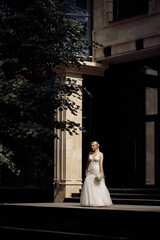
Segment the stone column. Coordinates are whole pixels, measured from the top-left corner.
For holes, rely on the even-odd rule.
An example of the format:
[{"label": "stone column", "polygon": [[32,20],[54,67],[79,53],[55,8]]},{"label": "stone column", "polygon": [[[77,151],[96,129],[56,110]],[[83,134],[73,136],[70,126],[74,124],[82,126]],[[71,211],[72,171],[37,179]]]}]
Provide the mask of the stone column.
[{"label": "stone column", "polygon": [[[64,131],[56,130],[56,132],[60,139],[55,139],[54,148],[54,178],[53,182],[54,186],[54,202],[62,202],[66,198],[70,198],[72,193],[79,193],[79,191],[82,187],[82,132],[78,130],[78,135],[71,136],[68,132]],[[78,84],[82,84],[82,74],[94,75],[99,76],[104,76],[104,71],[110,66],[106,63],[104,67],[101,64],[92,62],[85,62],[81,69],[74,67],[63,69],[57,69],[57,73],[62,76],[75,79]],[[60,120],[65,120],[69,119],[81,124],[82,126],[82,101],[74,98],[75,103],[81,107],[76,117],[72,114],[71,114],[69,110],[57,113],[57,118]]]},{"label": "stone column", "polygon": [[[78,135],[71,136],[67,131],[63,131],[57,130],[56,132],[60,139],[55,139],[54,154],[54,202],[62,202],[66,198],[70,198],[72,193],[78,193],[82,187],[82,133],[78,128]],[[81,107],[76,117],[68,110],[64,111],[58,111],[57,116],[58,120],[65,120],[70,119],[68,120],[74,121],[82,125],[82,101],[78,99],[74,98],[75,103]],[[66,72],[62,75],[71,78],[76,79],[78,84],[82,84],[82,74],[76,73]]]}]

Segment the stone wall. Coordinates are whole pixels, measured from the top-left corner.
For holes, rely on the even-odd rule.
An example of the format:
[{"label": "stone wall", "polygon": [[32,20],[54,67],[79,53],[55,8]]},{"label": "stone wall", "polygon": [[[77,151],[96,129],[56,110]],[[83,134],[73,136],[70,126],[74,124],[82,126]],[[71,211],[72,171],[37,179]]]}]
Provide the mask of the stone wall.
[{"label": "stone wall", "polygon": [[[104,61],[102,60],[114,61],[113,58],[124,56],[129,54],[133,55],[132,56],[131,60],[135,60],[138,58],[143,58],[153,56],[158,54],[158,51],[160,54],[160,1],[150,0],[149,3],[149,10],[148,14],[141,15],[116,21],[113,21],[113,0],[101,0],[99,1],[94,1],[94,21],[93,40],[103,45],[103,48],[98,48],[93,50],[93,55],[94,61]],[[111,49],[106,55],[104,54],[105,48]],[[136,41],[141,41],[141,45],[142,46],[138,47],[139,42]],[[141,50],[142,51],[137,54],[137,50]],[[150,52],[146,56],[146,51]]]}]

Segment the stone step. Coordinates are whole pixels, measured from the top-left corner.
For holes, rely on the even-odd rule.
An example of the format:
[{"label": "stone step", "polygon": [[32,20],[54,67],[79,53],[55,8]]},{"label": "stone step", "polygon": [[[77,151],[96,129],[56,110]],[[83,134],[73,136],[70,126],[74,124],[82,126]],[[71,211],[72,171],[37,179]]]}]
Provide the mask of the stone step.
[{"label": "stone step", "polygon": [[[112,200],[114,204],[128,204],[145,205],[155,205],[160,206],[160,189],[109,189],[109,191],[111,195]],[[72,198],[66,198],[65,197],[64,202],[80,202],[80,193],[73,193],[72,196]]]},{"label": "stone step", "polygon": [[116,204],[123,204],[138,205],[143,205],[156,206],[160,206],[160,200],[152,199],[134,199],[128,198],[130,199],[125,198],[121,199],[123,198],[112,198],[113,203]]},{"label": "stone step", "polygon": [[20,240],[27,240],[32,239],[45,240],[43,239],[52,240],[64,240],[62,239],[77,240],[105,240],[128,240],[128,238],[124,237],[103,236],[99,235],[88,234],[76,233],[65,232],[55,231],[40,230],[28,229],[15,228],[5,227],[0,227],[0,232],[2,236],[5,236],[5,239]]},{"label": "stone step", "polygon": [[159,189],[153,188],[109,188],[110,193],[135,193],[139,194],[137,193],[143,194],[141,193],[146,194],[160,194],[160,189],[158,188]]},{"label": "stone step", "polygon": [[[123,193],[110,193],[111,197],[115,199],[117,198],[121,199],[125,198],[130,199],[149,199],[156,200],[160,200],[160,194],[141,194],[127,193],[121,194]],[[73,192],[72,197],[73,198],[80,198],[80,194],[76,194],[78,193],[74,194]]]},{"label": "stone step", "polygon": [[[151,189],[137,188],[133,189],[135,188],[132,189],[128,188],[109,188],[109,192],[112,194],[117,194],[115,193],[122,194],[141,194],[152,195],[156,195],[160,196],[160,189]],[[80,196],[80,193],[72,193],[72,197],[76,197]]]},{"label": "stone step", "polygon": [[62,201],[68,203],[66,202],[71,203],[73,203],[71,202],[76,203],[80,203],[80,197],[74,197],[70,198],[64,198],[64,201]]},{"label": "stone step", "polygon": [[111,193],[112,198],[120,198],[124,199],[122,198],[135,199],[155,199],[160,200],[160,194],[145,194],[141,193],[143,194],[139,193],[138,194],[136,193]]},{"label": "stone step", "polygon": [[[124,198],[112,198],[113,204],[128,204],[133,205],[131,204],[138,205],[146,205],[153,206],[151,205],[156,206],[160,206],[160,200],[152,199],[135,199],[131,198],[133,199],[129,198],[130,199]],[[76,203],[80,203],[80,198],[76,197],[72,198],[66,198],[65,197],[64,202],[72,203],[70,202]]]},{"label": "stone step", "polygon": [[62,207],[54,207],[54,203],[50,204],[41,206],[43,205],[36,204],[32,205],[26,204],[21,205],[7,204],[0,205],[0,236],[5,236],[5,239],[20,240],[20,239],[27,240],[38,238],[39,240],[43,239],[50,240],[68,239],[72,240],[73,238],[77,240],[91,239],[96,240],[100,239],[113,240],[144,240],[157,239],[156,237],[160,232],[159,228],[160,224],[160,210],[156,211],[151,208],[146,208],[142,207],[142,210],[133,206],[132,209],[122,208],[114,209],[114,207],[108,208],[82,208],[75,204]]}]

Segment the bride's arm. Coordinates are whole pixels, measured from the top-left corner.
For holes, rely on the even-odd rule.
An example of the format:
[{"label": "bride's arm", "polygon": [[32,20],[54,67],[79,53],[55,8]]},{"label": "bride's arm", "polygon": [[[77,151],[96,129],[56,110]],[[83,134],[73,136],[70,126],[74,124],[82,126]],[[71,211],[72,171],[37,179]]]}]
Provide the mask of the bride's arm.
[{"label": "bride's arm", "polygon": [[104,172],[103,171],[103,160],[104,158],[103,153],[100,153],[100,173]]}]

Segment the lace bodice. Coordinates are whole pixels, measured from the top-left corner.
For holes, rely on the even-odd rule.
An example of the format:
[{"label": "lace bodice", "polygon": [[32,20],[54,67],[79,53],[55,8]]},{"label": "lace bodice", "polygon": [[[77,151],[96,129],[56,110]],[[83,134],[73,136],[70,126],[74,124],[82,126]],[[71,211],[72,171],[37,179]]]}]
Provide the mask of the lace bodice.
[{"label": "lace bodice", "polygon": [[89,154],[89,159],[88,157],[89,163],[89,165],[87,171],[87,175],[91,175],[89,174],[95,175],[99,172],[99,168],[100,154],[99,153],[94,157],[93,158],[92,154],[93,153]]},{"label": "lace bodice", "polygon": [[90,153],[89,156],[89,162],[94,162],[92,161],[97,162],[99,162],[100,158],[100,154],[99,153],[94,157],[93,158],[92,153]]}]

